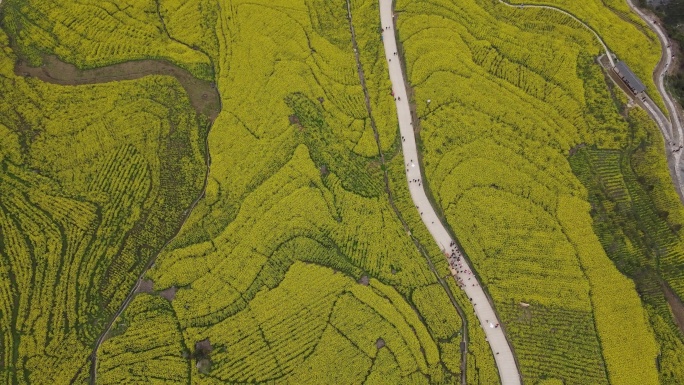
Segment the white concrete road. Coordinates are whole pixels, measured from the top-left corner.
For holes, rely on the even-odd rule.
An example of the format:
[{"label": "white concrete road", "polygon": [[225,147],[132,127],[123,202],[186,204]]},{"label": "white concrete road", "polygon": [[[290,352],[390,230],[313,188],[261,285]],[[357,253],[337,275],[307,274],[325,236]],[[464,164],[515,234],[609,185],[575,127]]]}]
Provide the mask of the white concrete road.
[{"label": "white concrete road", "polygon": [[450,254],[454,253],[450,260],[453,277],[461,282],[468,297],[472,299],[472,305],[492,349],[502,384],[507,385],[516,385],[521,384],[521,377],[511,348],[499,323],[496,315],[476,277],[472,273],[472,269],[461,255],[461,251],[453,246],[454,242],[438,217],[427,196],[423,187],[418,156],[405,80],[398,54],[396,38],[394,28],[392,8],[392,0],[379,0],[383,40],[386,56],[389,66],[390,78],[395,98],[400,130],[402,137],[402,146],[411,196],[426,226],[441,249]]},{"label": "white concrete road", "polygon": [[[601,38],[596,31],[572,14],[560,8],[552,6],[542,5],[532,5],[516,4],[512,4],[507,1],[503,0],[499,0],[500,3],[510,7],[513,7],[521,9],[526,8],[539,8],[550,9],[564,14],[575,20],[579,23],[585,28],[592,32],[607,53],[610,53],[605,43]],[[613,67],[615,66],[612,55],[607,55],[608,59]]]},{"label": "white concrete road", "polygon": [[[636,102],[648,112],[659,128],[666,142],[666,151],[672,152],[668,158],[674,171],[673,182],[683,200],[684,200],[684,165],[682,165],[684,149],[684,133],[679,110],[664,86],[664,78],[673,61],[673,52],[667,34],[661,25],[656,23],[653,17],[647,15],[632,2],[635,0],[626,0],[629,6],[657,35],[662,48],[662,56],[658,66],[654,69],[653,78],[659,93],[664,101],[670,116],[669,121],[657,105],[647,94],[643,93],[636,96]],[[591,31],[601,44],[611,65],[610,69],[615,66],[612,54],[598,33],[585,23],[570,13],[558,7],[545,5],[513,4],[503,0],[498,1],[503,4],[510,7],[525,8],[543,8],[552,9],[567,15],[577,21],[586,28]],[[634,98],[629,92],[627,97]]]},{"label": "white concrete road", "polygon": [[[670,96],[665,87],[664,82],[665,75],[669,70],[673,62],[673,51],[667,34],[661,25],[655,22],[654,18],[647,15],[633,3],[633,0],[626,0],[629,7],[657,34],[662,50],[662,56],[660,61],[653,74],[653,78],[659,93],[664,101],[670,117],[669,125],[670,133],[670,140],[665,136],[667,144],[666,151],[672,151],[676,181],[675,184],[680,192],[680,196],[684,197],[684,167],[682,167],[682,153],[684,153],[684,132],[681,120],[680,111],[672,97]],[[662,131],[666,130],[666,126],[656,120]]]}]

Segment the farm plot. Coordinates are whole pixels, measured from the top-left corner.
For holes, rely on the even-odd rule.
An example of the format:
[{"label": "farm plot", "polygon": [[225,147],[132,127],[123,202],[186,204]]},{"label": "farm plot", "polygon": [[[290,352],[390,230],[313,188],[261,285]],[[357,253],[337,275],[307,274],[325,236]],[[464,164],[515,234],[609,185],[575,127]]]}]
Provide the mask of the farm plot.
[{"label": "farm plot", "polygon": [[493,1],[431,2],[405,0],[397,3],[397,30],[403,45],[408,79],[414,89],[414,99],[418,112],[426,178],[437,202],[491,294],[519,358],[524,381],[534,383],[543,379],[555,379],[571,384],[615,382],[641,384],[658,382],[656,363],[657,347],[633,284],[618,273],[606,255],[592,229],[586,190],[573,174],[566,157],[570,150],[582,143],[617,149],[626,140],[629,128],[612,103],[600,68],[592,61],[601,51],[592,34],[572,19],[552,10],[511,8]]},{"label": "farm plot", "polygon": [[[46,53],[56,54],[63,60],[83,68],[94,68],[116,63],[144,59],[164,59],[188,70],[200,79],[212,80],[214,71],[210,55],[216,51],[216,38],[206,24],[215,20],[215,7],[208,1],[197,1],[182,5],[175,1],[97,1],[93,0],[75,1],[53,0],[42,1],[30,0],[5,0],[3,4],[2,23],[17,45],[19,55],[35,66],[42,64],[42,55]],[[206,28],[197,26],[191,29],[189,23],[185,23],[185,27],[178,25],[181,18],[185,20],[196,20]]]},{"label": "farm plot", "polygon": [[[570,158],[571,166],[589,192],[595,231],[608,255],[622,273],[634,280],[660,347],[659,369],[661,383],[673,384],[684,381],[681,358],[683,350],[682,335],[675,322],[664,286],[670,287],[676,298],[682,298],[682,273],[684,262],[681,256],[683,247],[680,233],[684,211],[672,185],[665,160],[662,155],[664,150],[661,137],[657,129],[642,110],[630,111],[633,134],[629,145],[623,150],[610,150],[590,148],[581,149]],[[670,299],[674,304],[679,301]]]},{"label": "farm plot", "polygon": [[[441,338],[458,344],[460,324],[454,307],[425,299],[421,290],[435,291],[435,277],[390,206],[383,181],[383,168],[377,150],[397,149],[396,126],[380,41],[376,42],[379,17],[373,0],[352,3],[355,30],[364,51],[361,57],[381,144],[378,148],[360,84],[344,2],[281,0],[274,2],[222,1],[218,19],[219,53],[217,79],[223,107],[208,137],[212,164],[206,193],[178,236],[162,254],[146,277],[154,282],[154,291],[178,288],[171,303],[175,319],[183,334],[183,345],[191,349],[198,342],[208,340],[212,346],[207,369],[191,354],[189,365],[191,381],[324,383],[393,382],[437,383],[454,381],[458,374],[458,357],[451,356],[454,347],[442,348]],[[125,332],[110,339],[112,346],[126,346],[132,335]],[[116,357],[103,348],[99,353],[100,368]],[[123,319],[132,319],[133,311],[126,311]],[[436,325],[446,319],[452,326]]]},{"label": "farm plot", "polygon": [[103,330],[103,326],[116,310],[146,263],[176,231],[186,209],[199,193],[204,177],[205,163],[200,150],[203,140],[199,136],[198,119],[179,83],[172,78],[157,76],[135,81],[88,86],[66,87],[46,84],[36,79],[17,77],[13,70],[16,57],[9,47],[9,37],[0,29],[0,92],[3,96],[0,105],[0,346],[0,383],[64,383],[87,376],[89,355],[94,341]]},{"label": "farm plot", "polygon": [[182,384],[187,383],[188,373],[190,369],[188,361],[184,357],[188,357],[189,351],[182,343],[182,334],[173,315],[173,311],[168,301],[160,297],[144,294],[135,298],[127,310],[129,319],[120,319],[120,327],[125,329],[125,338],[119,339],[109,339],[102,344],[102,354],[109,358],[104,361],[98,362],[98,382],[103,383],[141,383]]},{"label": "farm plot", "polygon": [[562,0],[510,0],[510,4],[535,4],[555,6],[572,14],[588,25],[598,33],[612,52],[617,55],[618,59],[626,62],[647,88],[647,92],[667,115],[667,111],[653,80],[653,72],[661,56],[661,48],[657,36],[635,13],[631,11],[626,1],[622,0],[590,0],[584,1]]}]

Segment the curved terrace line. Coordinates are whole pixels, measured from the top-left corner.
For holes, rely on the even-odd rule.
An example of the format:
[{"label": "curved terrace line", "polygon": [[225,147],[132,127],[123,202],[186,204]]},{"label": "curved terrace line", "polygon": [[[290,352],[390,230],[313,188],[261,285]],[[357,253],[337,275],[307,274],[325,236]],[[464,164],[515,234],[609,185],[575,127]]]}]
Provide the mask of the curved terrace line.
[{"label": "curved terrace line", "polygon": [[510,7],[523,8],[540,8],[549,9],[560,12],[570,17],[579,23],[587,29],[592,32],[604,49],[612,66],[616,66],[612,56],[606,44],[594,29],[572,14],[562,9],[553,6],[545,5],[534,5],[512,4],[504,0],[499,0],[499,2],[505,5]]},{"label": "curved terrace line", "polygon": [[[684,184],[681,176],[684,172],[684,168],[681,166],[683,149],[679,146],[684,146],[684,131],[679,114],[679,110],[664,85],[664,78],[672,63],[672,52],[668,38],[661,26],[651,19],[633,3],[633,0],[626,0],[628,6],[657,34],[662,50],[661,58],[653,73],[653,80],[660,95],[664,102],[670,116],[668,119],[650,97],[646,96],[645,100],[640,100],[632,95],[627,95],[645,109],[659,128],[664,138],[666,144],[667,158],[675,186],[680,199],[684,204]],[[544,8],[560,12],[572,18],[592,32],[602,46],[612,68],[615,64],[612,54],[603,40],[597,32],[587,24],[569,12],[554,6],[544,5],[512,4],[504,0],[499,0],[500,3],[510,7],[525,8]]]},{"label": "curved terrace line", "polygon": [[456,242],[449,234],[428,198],[421,180],[421,173],[406,84],[398,52],[393,20],[393,0],[379,0],[383,42],[389,69],[389,73],[396,102],[397,113],[400,131],[402,136],[402,149],[405,162],[410,193],[414,203],[419,212],[424,223],[442,251],[448,256],[451,272],[455,280],[463,282],[463,289],[472,302],[475,313],[484,331],[493,353],[502,385],[521,385],[521,377],[512,348],[506,337],[491,303]]},{"label": "curved terrace line", "polygon": [[209,81],[198,79],[187,70],[180,67],[173,63],[163,60],[153,59],[135,60],[113,64],[97,68],[81,70],[74,65],[63,61],[59,57],[52,55],[43,56],[44,65],[34,68],[24,61],[20,60],[16,62],[14,70],[16,75],[26,77],[33,77],[47,83],[69,86],[99,84],[117,81],[134,80],[153,75],[171,76],[176,78],[186,92],[191,105],[197,113],[206,117],[212,122],[216,119],[221,109],[221,102],[219,92],[213,83]]},{"label": "curved terrace line", "polygon": [[[627,0],[627,3],[632,11],[636,13],[657,35],[661,46],[662,55],[660,60],[653,73],[653,79],[670,115],[670,129],[672,140],[666,143],[671,145],[674,161],[672,166],[680,197],[684,202],[684,188],[681,177],[683,169],[680,165],[683,151],[680,146],[684,146],[684,131],[679,113],[680,112],[671,96],[667,91],[664,84],[664,79],[665,75],[669,70],[672,64],[673,54],[667,34],[660,25],[653,20],[649,21],[646,14],[633,4],[633,0]],[[662,132],[664,128],[659,124]],[[675,141],[674,137],[676,132],[677,136]]]},{"label": "curved terrace line", "polygon": [[[410,232],[409,226],[401,213],[395,204],[390,184],[387,170],[384,166],[386,165],[378,131],[372,111],[369,92],[366,84],[363,66],[361,60],[352,17],[352,11],[351,0],[346,0],[347,11],[347,15],[352,42],[352,46],[357,67],[357,71],[360,83],[364,92],[365,104],[370,121],[378,151],[383,171],[383,178],[388,199],[390,206],[401,223],[405,231]],[[468,320],[463,310],[459,305],[452,292],[445,280],[436,269],[428,254],[420,242],[414,236],[410,236],[418,252],[425,257],[428,267],[444,290],[462,322],[461,334],[461,350],[463,353],[467,349],[469,341],[468,330]],[[467,354],[461,354],[461,385],[467,385]]]}]

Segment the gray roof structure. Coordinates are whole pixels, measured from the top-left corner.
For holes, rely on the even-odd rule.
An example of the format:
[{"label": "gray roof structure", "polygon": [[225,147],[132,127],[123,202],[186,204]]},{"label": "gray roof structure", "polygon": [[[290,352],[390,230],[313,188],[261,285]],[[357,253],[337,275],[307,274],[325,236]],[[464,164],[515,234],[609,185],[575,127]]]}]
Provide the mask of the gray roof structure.
[{"label": "gray roof structure", "polygon": [[614,69],[615,71],[631,90],[636,94],[637,94],[646,90],[646,88],[642,82],[638,78],[629,68],[624,62],[620,61],[616,63]]}]

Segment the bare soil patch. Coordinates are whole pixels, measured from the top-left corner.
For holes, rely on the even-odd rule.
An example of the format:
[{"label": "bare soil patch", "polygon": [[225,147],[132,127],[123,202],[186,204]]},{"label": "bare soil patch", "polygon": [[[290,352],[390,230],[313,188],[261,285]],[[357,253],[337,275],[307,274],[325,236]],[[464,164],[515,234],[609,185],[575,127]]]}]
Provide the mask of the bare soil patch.
[{"label": "bare soil patch", "polygon": [[204,355],[207,355],[212,352],[213,348],[210,342],[209,338],[207,338],[203,340],[195,343],[195,349],[196,353]]},{"label": "bare soil patch", "polygon": [[176,77],[186,91],[193,107],[197,113],[205,116],[213,123],[221,108],[220,96],[214,83],[195,78],[187,71],[168,62],[160,60],[141,60],[115,64],[95,69],[81,70],[71,64],[62,61],[54,55],[44,56],[44,65],[40,67],[31,67],[24,60],[19,60],[15,66],[15,73],[20,76],[33,77],[49,83],[64,85],[75,85],[94,84],[115,81],[132,80],[151,75],[164,75]]},{"label": "bare soil patch", "polygon": [[154,283],[152,280],[144,279],[142,280],[141,280],[137,288],[136,293],[149,293],[149,294],[153,293],[153,289]]},{"label": "bare soil patch", "polygon": [[680,331],[684,334],[684,304],[681,300],[672,290],[668,285],[663,283],[663,292],[672,312],[674,320]]},{"label": "bare soil patch", "polygon": [[585,143],[581,143],[577,145],[570,149],[569,154],[569,156],[571,156],[575,154],[576,152],[585,147],[586,147],[586,145]]},{"label": "bare soil patch", "polygon": [[195,351],[193,355],[196,360],[196,367],[200,373],[206,374],[211,371],[212,363],[210,355],[213,350],[213,348],[208,338],[201,341],[195,343]]},{"label": "bare soil patch", "polygon": [[177,290],[178,289],[174,286],[160,292],[159,295],[169,301],[173,301],[175,297]]},{"label": "bare soil patch", "polygon": [[366,275],[365,275],[361,277],[357,282],[362,285],[367,286],[369,285],[369,277]]}]

